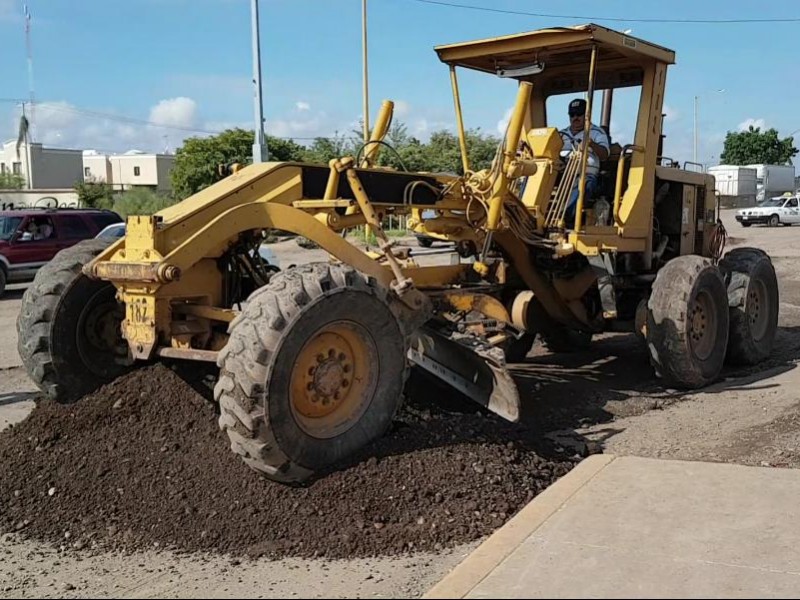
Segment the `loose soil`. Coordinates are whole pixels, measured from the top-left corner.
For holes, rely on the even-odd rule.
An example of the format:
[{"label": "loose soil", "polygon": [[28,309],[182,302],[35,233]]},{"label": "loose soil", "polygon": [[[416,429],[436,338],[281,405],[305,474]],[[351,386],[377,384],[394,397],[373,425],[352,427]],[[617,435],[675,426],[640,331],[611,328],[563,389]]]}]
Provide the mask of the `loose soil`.
[{"label": "loose soil", "polygon": [[0,530],[72,548],[130,550],[166,548],[176,551],[213,551],[241,556],[350,558],[442,549],[478,539],[492,532],[581,459],[528,430],[481,413],[453,414],[408,406],[398,418],[391,432],[349,465],[324,475],[305,487],[289,487],[271,482],[246,467],[228,448],[227,440],[217,428],[214,405],[203,397],[203,377],[183,378],[163,364],[136,370],[70,406],[42,400],[27,420],[0,434]]}]

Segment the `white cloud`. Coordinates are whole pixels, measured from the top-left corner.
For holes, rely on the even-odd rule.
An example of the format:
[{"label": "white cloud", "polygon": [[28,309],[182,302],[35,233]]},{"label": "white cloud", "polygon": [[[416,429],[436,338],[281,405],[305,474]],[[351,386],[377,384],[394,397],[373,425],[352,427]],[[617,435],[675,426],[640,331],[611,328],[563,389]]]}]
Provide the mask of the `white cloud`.
[{"label": "white cloud", "polygon": [[396,100],[394,107],[394,116],[400,118],[406,117],[410,112],[411,105],[405,100]]},{"label": "white cloud", "polygon": [[664,115],[664,120],[667,122],[677,122],[680,118],[680,113],[674,108],[665,104],[662,111]]},{"label": "white cloud", "polygon": [[738,131],[747,131],[751,126],[755,128],[759,128],[763,131],[766,127],[765,119],[761,118],[749,118],[739,124],[738,127]]},{"label": "white cloud", "polygon": [[311,109],[311,105],[307,102],[303,101],[297,101],[295,105],[297,110],[300,111],[308,111]]},{"label": "white cloud", "polygon": [[501,136],[505,134],[509,122],[513,111],[513,107],[506,110],[501,120],[497,124],[497,131]]},{"label": "white cloud", "polygon": [[175,98],[162,100],[155,106],[151,109],[149,119],[152,122],[161,125],[189,128],[195,125],[197,106],[196,102],[190,98],[184,97]]},{"label": "white cloud", "polygon": [[[82,149],[93,149],[108,153],[123,152],[133,148],[160,153],[168,146],[173,152],[187,137],[203,134],[173,129],[172,127],[197,127],[197,104],[189,98],[174,98],[160,101],[150,109],[148,118],[161,125],[140,124],[125,116],[116,117],[111,110],[84,110],[65,101],[48,102],[37,104],[33,119],[34,140],[48,146]],[[14,107],[0,122],[0,138],[15,138],[20,108]],[[200,129],[210,129],[204,123]]]},{"label": "white cloud", "polygon": [[413,136],[424,141],[433,133],[443,130],[453,131],[454,127],[453,123],[447,121],[432,119],[421,117],[412,122],[410,129]]},{"label": "white cloud", "polygon": [[328,120],[324,112],[322,112],[303,118],[286,118],[270,119],[266,120],[265,127],[268,134],[278,137],[313,137],[329,135]]}]

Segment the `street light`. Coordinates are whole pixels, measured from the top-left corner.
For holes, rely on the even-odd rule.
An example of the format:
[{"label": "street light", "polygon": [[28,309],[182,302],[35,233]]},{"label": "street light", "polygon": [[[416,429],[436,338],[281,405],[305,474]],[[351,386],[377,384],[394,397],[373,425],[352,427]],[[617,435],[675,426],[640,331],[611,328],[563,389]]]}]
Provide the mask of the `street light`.
[{"label": "street light", "polygon": [[364,143],[368,142],[370,137],[369,118],[368,74],[367,41],[367,0],[362,0],[362,67],[363,73],[362,77],[363,111],[363,135]]},{"label": "street light", "polygon": [[[693,158],[693,162],[696,163],[698,162],[698,100],[699,96],[695,94],[694,99],[694,139]],[[723,93],[727,90],[723,89],[717,89],[716,92],[719,93]]]},{"label": "street light", "polygon": [[267,159],[268,153],[264,131],[264,123],[262,97],[261,70],[260,47],[259,20],[259,13],[258,0],[251,0],[252,51],[253,53],[253,82],[255,87],[254,102],[255,124],[255,137],[252,149],[253,159],[253,164],[262,163]]}]

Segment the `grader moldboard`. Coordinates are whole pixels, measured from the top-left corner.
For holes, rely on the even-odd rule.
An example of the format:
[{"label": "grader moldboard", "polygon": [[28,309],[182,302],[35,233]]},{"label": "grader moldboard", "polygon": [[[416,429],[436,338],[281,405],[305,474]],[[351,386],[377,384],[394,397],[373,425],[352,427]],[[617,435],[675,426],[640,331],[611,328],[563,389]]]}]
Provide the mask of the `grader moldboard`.
[{"label": "grader moldboard", "polygon": [[[637,331],[645,340],[654,369],[669,385],[695,389],[716,380],[724,362],[754,364],[769,356],[777,329],[778,283],[769,257],[759,249],[738,248],[723,257],[724,241],[712,176],[683,168],[661,156],[662,113],[667,67],[675,62],[673,51],[597,25],[550,29],[435,48],[450,70],[464,175],[404,172],[374,166],[391,120],[392,103],[385,101],[363,156],[332,160],[328,166],[277,162],[249,165],[155,216],[128,218],[126,237],[111,245],[91,240],[60,253],[39,275],[24,297],[18,322],[20,354],[31,377],[44,392],[58,401],[74,401],[139,362],[161,358],[216,361],[221,371],[215,390],[222,428],[247,464],[279,482],[301,482],[385,433],[399,405],[410,364],[435,376],[509,421],[520,418],[520,398],[506,364],[525,356],[537,334],[556,353],[585,347],[596,332]],[[563,155],[561,137],[546,116],[546,99],[555,95],[585,93],[587,132],[596,91],[603,90],[602,126],[609,127],[614,89],[638,86],[640,97],[634,139],[624,147],[614,143],[601,167],[599,189],[593,198],[586,194],[587,148],[583,146]],[[519,81],[514,111],[490,169],[470,170],[457,80],[459,66]],[[419,266],[408,251],[393,246],[380,226],[387,217],[401,214],[416,232],[454,242],[460,260],[446,266]],[[258,248],[267,229],[283,230],[310,239],[331,254],[330,263],[296,266],[277,273],[260,258]],[[380,240],[380,252],[366,253],[350,243],[342,232],[367,224]],[[564,220],[573,186],[579,189],[574,222]]]}]

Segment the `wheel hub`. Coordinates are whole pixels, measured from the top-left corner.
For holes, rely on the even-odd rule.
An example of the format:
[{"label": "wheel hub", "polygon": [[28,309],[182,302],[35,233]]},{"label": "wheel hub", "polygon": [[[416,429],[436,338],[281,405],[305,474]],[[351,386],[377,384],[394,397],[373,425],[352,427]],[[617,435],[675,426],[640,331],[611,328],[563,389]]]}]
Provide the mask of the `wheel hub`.
[{"label": "wheel hub", "polygon": [[707,293],[701,292],[692,303],[688,317],[690,342],[695,356],[701,360],[707,360],[712,353],[716,342],[716,329],[717,323],[713,300]]},{"label": "wheel hub", "polygon": [[358,419],[368,405],[376,383],[377,371],[374,364],[376,349],[365,330],[355,324],[344,322],[330,324],[312,336],[300,352],[292,372],[292,405],[296,418],[303,428],[313,435],[323,437]]},{"label": "wheel hub", "polygon": [[335,360],[327,360],[320,365],[314,373],[312,385],[314,391],[328,398],[332,397],[345,387],[343,384],[344,378],[344,371],[342,366]]},{"label": "wheel hub", "polygon": [[746,314],[749,322],[751,334],[755,340],[761,340],[766,334],[769,328],[769,305],[766,300],[767,294],[766,288],[762,280],[754,280],[752,283],[748,292],[746,304]]},{"label": "wheel hub", "polygon": [[696,305],[693,310],[692,317],[692,336],[695,341],[700,341],[705,334],[706,324],[706,316],[702,306]]}]

